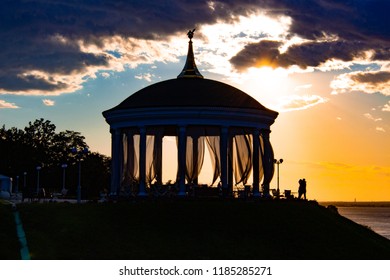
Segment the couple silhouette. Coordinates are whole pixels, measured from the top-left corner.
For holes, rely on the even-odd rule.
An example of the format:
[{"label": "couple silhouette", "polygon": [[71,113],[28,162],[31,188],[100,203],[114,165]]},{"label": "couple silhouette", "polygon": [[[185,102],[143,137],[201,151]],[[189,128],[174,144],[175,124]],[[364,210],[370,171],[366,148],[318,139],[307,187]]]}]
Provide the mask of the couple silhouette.
[{"label": "couple silhouette", "polygon": [[299,182],[298,195],[298,199],[301,199],[302,195],[305,200],[306,200],[306,179],[300,179]]}]

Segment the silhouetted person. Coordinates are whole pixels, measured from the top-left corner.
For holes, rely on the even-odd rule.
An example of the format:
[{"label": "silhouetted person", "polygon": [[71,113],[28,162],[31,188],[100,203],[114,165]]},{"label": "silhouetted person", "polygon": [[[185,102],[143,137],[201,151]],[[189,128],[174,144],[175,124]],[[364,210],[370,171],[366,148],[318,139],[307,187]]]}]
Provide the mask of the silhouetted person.
[{"label": "silhouetted person", "polygon": [[306,201],[306,180],[304,179],[300,179],[299,181],[298,198],[299,200],[303,196]]}]

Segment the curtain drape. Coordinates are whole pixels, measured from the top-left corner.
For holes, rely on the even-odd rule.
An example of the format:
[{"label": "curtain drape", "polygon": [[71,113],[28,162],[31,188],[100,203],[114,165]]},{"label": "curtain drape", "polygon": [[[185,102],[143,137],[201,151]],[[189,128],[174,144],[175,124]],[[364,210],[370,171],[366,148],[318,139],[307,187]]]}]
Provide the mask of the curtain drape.
[{"label": "curtain drape", "polygon": [[[209,152],[212,168],[212,178],[211,185],[213,185],[221,175],[220,137],[216,128],[189,127],[186,131],[186,170],[185,174],[187,183],[196,183],[199,176],[202,170],[206,146]],[[241,184],[246,185],[253,170],[253,135],[244,130],[240,131],[234,130],[230,140],[228,151],[230,165],[229,172],[232,171],[235,179],[235,184]],[[123,153],[122,160],[121,186],[122,190],[128,187],[139,183],[139,159],[140,135],[138,129],[130,129],[122,134]],[[162,141],[164,134],[164,128],[153,128],[153,130],[148,130],[146,140],[146,184],[150,185],[156,181],[161,182],[162,168]],[[263,181],[263,185],[268,186],[274,174],[274,166],[273,162],[274,156],[272,146],[269,140],[269,133],[266,131],[262,131],[259,136],[259,182]]]},{"label": "curtain drape", "polygon": [[139,170],[138,166],[139,156],[139,141],[140,137],[132,131],[127,131],[123,133],[122,138],[123,151],[122,160],[121,185],[121,190],[125,191],[133,186],[139,182]]},{"label": "curtain drape", "polygon": [[263,163],[264,153],[264,143],[261,135],[259,135],[259,143],[260,141],[259,150],[259,181],[260,183],[263,179],[264,175],[264,167]]},{"label": "curtain drape", "polygon": [[204,141],[205,143],[205,137],[198,134],[194,134],[191,136],[187,136],[186,153],[186,178],[188,183],[195,183],[196,180],[201,172],[204,160],[205,146]]},{"label": "curtain drape", "polygon": [[156,127],[152,129],[154,130],[149,131],[147,135],[146,146],[146,181],[147,185],[151,185],[156,180],[161,182],[162,178],[157,177],[162,175],[162,141],[164,134],[164,127]]},{"label": "curtain drape", "polygon": [[213,169],[213,173],[212,182],[211,184],[212,186],[221,174],[221,166],[220,145],[220,136],[207,136],[206,139],[207,145],[209,149],[211,162],[212,164]]},{"label": "curtain drape", "polygon": [[235,135],[233,138],[233,168],[236,184],[237,185],[241,183],[245,185],[247,182],[251,173],[253,164],[252,159],[252,135],[243,134],[241,135]]},{"label": "curtain drape", "polygon": [[151,185],[151,184],[156,177],[156,174],[154,166],[155,154],[155,136],[153,135],[147,135],[146,140],[146,177],[145,175],[147,185]]},{"label": "curtain drape", "polygon": [[263,149],[264,153],[262,159],[264,174],[263,186],[265,194],[268,195],[269,189],[269,185],[273,177],[274,173],[274,154],[272,146],[269,140],[269,134],[268,132],[264,132],[261,134],[261,138],[263,142]]}]

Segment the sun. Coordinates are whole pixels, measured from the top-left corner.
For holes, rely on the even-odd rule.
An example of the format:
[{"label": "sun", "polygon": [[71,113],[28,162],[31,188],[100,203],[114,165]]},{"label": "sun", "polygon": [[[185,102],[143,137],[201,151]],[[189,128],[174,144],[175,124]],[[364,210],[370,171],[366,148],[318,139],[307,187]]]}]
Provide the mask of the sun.
[{"label": "sun", "polygon": [[238,73],[232,77],[232,80],[239,88],[247,93],[264,105],[271,108],[277,106],[281,98],[292,93],[296,83],[289,75],[288,70],[280,68],[274,69],[270,67],[253,68],[253,67],[248,69],[245,73]]}]

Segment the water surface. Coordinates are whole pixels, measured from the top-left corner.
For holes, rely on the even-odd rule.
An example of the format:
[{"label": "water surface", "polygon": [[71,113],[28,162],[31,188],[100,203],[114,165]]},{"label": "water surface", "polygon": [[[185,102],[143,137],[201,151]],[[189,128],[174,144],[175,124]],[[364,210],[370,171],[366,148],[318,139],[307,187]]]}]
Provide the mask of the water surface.
[{"label": "water surface", "polygon": [[390,239],[390,207],[361,206],[349,206],[351,207],[337,206],[338,210],[341,215],[357,223],[362,225],[367,226],[377,233],[389,239]]}]

